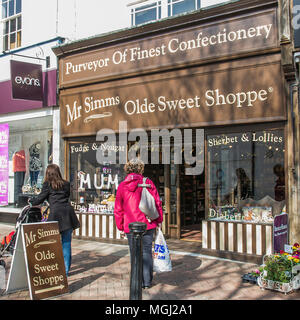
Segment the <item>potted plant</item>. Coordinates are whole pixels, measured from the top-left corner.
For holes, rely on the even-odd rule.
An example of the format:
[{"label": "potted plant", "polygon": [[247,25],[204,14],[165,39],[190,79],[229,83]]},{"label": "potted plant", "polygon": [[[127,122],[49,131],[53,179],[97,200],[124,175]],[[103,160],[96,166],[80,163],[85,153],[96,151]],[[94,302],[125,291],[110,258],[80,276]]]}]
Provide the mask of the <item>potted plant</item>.
[{"label": "potted plant", "polygon": [[290,254],[283,251],[279,253],[264,256],[260,274],[258,281],[259,286],[263,289],[270,289],[280,291],[285,293],[285,294],[300,287],[300,274],[296,274],[300,269],[300,247],[298,243],[295,243],[293,247],[293,253]]}]

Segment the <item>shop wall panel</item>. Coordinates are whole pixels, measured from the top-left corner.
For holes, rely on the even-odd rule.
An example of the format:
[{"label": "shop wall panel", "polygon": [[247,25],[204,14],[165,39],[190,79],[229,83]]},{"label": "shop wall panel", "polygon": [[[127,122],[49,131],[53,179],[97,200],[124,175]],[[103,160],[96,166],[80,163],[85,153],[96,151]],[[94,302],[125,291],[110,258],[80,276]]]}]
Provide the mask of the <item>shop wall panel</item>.
[{"label": "shop wall panel", "polygon": [[106,233],[106,228],[107,230],[106,226],[106,222],[107,216],[100,216],[100,217],[102,220],[102,233],[100,237],[101,238],[107,238]]},{"label": "shop wall panel", "polygon": [[233,242],[234,224],[232,223],[228,223],[228,244],[229,242],[228,250],[230,251],[234,251],[234,240]]},{"label": "shop wall panel", "polygon": [[87,227],[86,222],[86,215],[82,215],[81,231],[81,235],[84,236],[86,236],[86,231]]},{"label": "shop wall panel", "polygon": [[270,226],[266,226],[266,254],[271,254],[272,252],[272,246],[273,248],[272,241],[272,227]]},{"label": "shop wall panel", "polygon": [[91,237],[93,236],[93,225],[94,227],[93,222],[93,216],[89,215],[88,218],[88,227],[89,225],[88,232],[88,236]]},{"label": "shop wall panel", "polygon": [[267,254],[271,254],[273,250],[273,225],[262,225],[250,223],[245,223],[217,221],[202,221],[202,249],[210,249],[222,252],[226,251],[234,253],[252,255],[261,256]]},{"label": "shop wall panel", "polygon": [[78,213],[77,216],[80,222],[81,226],[80,228],[75,230],[74,237],[77,238],[86,238],[93,239],[98,240],[96,239],[117,240],[122,240],[120,232],[117,228],[113,215],[98,214],[90,213]]},{"label": "shop wall panel", "polygon": [[202,247],[206,249],[207,247],[208,249],[208,222],[206,221],[202,221]]},{"label": "shop wall panel", "polygon": [[262,233],[261,229],[262,229],[261,225],[257,225],[256,228],[256,254],[258,255],[262,255]]},{"label": "shop wall panel", "polygon": [[250,224],[246,225],[246,233],[247,239],[246,237],[247,245],[247,253],[250,254],[253,252],[252,243],[252,225],[248,225]]},{"label": "shop wall panel", "polygon": [[242,224],[237,224],[237,243],[238,249],[236,250],[240,253],[243,253],[243,235]]},{"label": "shop wall panel", "polygon": [[211,249],[217,250],[215,249],[217,249],[216,244],[216,222],[210,222],[211,232]]},{"label": "shop wall panel", "polygon": [[219,249],[221,250],[225,250],[225,225],[224,223],[220,223],[219,228],[219,232],[220,236],[219,241]]},{"label": "shop wall panel", "polygon": [[100,225],[99,223],[100,219],[99,215],[95,215],[95,237],[100,237],[99,227]]}]

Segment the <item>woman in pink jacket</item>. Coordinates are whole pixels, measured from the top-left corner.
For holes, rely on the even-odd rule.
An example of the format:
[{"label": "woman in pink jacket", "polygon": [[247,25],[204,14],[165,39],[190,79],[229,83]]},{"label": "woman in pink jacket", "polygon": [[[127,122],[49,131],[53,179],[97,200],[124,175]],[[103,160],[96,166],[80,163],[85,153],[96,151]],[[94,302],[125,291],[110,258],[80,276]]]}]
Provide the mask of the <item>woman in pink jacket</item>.
[{"label": "woman in pink jacket", "polygon": [[143,279],[142,288],[149,288],[151,285],[153,274],[152,244],[154,232],[157,227],[161,228],[161,224],[163,220],[163,214],[161,201],[159,195],[155,186],[151,180],[147,178],[146,183],[152,185],[148,189],[155,199],[156,206],[160,216],[155,220],[149,222],[143,212],[139,208],[139,203],[141,198],[142,188],[137,185],[143,183],[144,163],[138,159],[132,159],[123,167],[127,175],[124,181],[121,182],[117,190],[114,210],[114,214],[117,227],[121,232],[122,234],[126,233],[131,253],[132,245],[132,234],[130,234],[129,223],[136,222],[144,222],[147,226],[147,230],[143,236]]}]

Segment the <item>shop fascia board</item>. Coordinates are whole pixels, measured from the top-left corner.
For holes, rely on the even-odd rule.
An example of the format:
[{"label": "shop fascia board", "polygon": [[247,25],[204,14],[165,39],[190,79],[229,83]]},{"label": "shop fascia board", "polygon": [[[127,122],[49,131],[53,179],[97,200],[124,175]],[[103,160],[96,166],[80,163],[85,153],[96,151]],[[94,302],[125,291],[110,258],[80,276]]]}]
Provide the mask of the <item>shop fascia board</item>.
[{"label": "shop fascia board", "polygon": [[43,109],[31,111],[25,111],[7,115],[4,115],[0,116],[0,123],[2,123],[14,121],[37,118],[49,116],[53,116],[53,108],[51,107],[47,107],[49,108],[44,107]]},{"label": "shop fascia board", "polygon": [[278,0],[272,0],[266,1],[262,0],[240,0],[223,5],[221,4],[215,7],[205,7],[195,12],[174,17],[167,18],[139,26],[132,27],[122,30],[118,30],[108,33],[95,36],[66,44],[60,45],[52,48],[53,51],[58,58],[61,58],[65,56],[86,51],[92,49],[97,49],[111,45],[134,40],[144,37],[150,36],[163,33],[182,28],[190,27],[194,25],[224,20],[234,16],[252,12],[258,12],[258,11],[276,7],[278,6]]}]

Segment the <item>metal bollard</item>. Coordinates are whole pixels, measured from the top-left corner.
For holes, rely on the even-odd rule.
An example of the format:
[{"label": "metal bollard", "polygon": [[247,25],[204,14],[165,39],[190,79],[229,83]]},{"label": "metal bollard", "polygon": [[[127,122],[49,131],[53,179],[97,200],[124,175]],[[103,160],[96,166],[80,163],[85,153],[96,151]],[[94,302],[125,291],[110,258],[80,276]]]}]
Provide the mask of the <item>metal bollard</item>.
[{"label": "metal bollard", "polygon": [[142,300],[142,286],[143,264],[143,246],[142,237],[146,230],[147,226],[145,223],[139,222],[134,222],[129,224],[130,233],[132,234],[132,238],[131,258],[131,267],[130,290],[130,300]]}]

